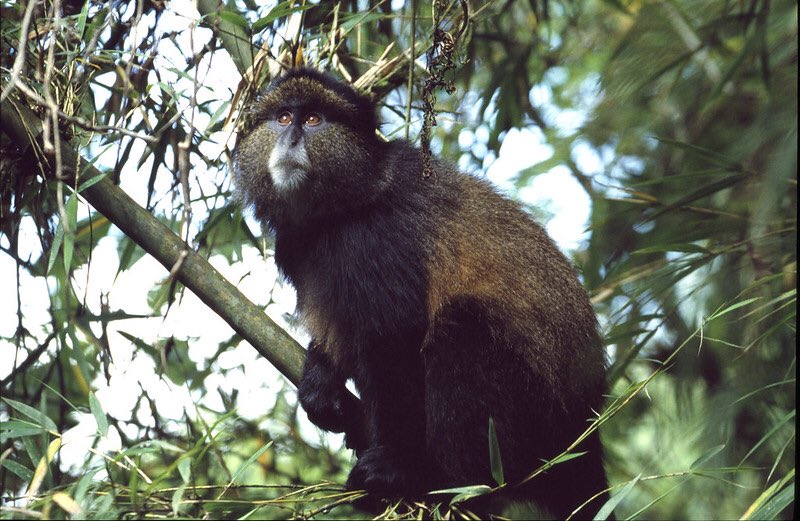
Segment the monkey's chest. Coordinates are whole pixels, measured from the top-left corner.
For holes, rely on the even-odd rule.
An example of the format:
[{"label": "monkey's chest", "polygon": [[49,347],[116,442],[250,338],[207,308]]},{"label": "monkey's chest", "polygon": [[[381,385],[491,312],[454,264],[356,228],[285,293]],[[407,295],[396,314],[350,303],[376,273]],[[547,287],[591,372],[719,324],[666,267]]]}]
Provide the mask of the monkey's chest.
[{"label": "monkey's chest", "polygon": [[329,226],[313,235],[305,235],[301,240],[276,237],[276,261],[295,287],[298,294],[298,314],[304,326],[315,339],[326,343],[331,351],[353,351],[357,346],[386,344],[390,339],[414,337],[427,326],[428,277],[422,249],[417,245],[409,243],[409,235],[400,233],[401,228],[383,223],[378,215]]},{"label": "monkey's chest", "polygon": [[338,270],[330,266],[326,269],[318,269],[308,273],[296,284],[299,314],[306,328],[314,335],[345,338],[349,341],[360,339],[367,340],[400,335],[423,324],[427,315],[425,294],[406,282],[376,270]]},{"label": "monkey's chest", "polygon": [[400,348],[404,351],[419,352],[420,343],[427,325],[427,316],[425,296],[406,281],[399,280],[395,277],[385,276],[376,268],[372,270],[347,270],[342,267],[328,266],[309,271],[296,285],[298,293],[298,313],[303,325],[313,338],[321,342],[334,359],[344,367],[350,366],[366,356],[379,355]]}]

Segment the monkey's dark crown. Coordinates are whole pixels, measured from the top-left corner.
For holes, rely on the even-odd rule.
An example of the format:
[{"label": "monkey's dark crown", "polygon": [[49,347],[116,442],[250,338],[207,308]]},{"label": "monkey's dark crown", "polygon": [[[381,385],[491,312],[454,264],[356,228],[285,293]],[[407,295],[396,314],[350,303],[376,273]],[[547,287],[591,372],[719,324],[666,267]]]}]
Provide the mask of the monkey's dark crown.
[{"label": "monkey's dark crown", "polygon": [[253,109],[258,112],[265,111],[270,112],[286,106],[301,106],[319,110],[330,118],[340,120],[352,127],[374,132],[378,125],[375,106],[368,97],[358,92],[350,85],[316,69],[302,67],[289,70],[271,82],[256,100]]}]

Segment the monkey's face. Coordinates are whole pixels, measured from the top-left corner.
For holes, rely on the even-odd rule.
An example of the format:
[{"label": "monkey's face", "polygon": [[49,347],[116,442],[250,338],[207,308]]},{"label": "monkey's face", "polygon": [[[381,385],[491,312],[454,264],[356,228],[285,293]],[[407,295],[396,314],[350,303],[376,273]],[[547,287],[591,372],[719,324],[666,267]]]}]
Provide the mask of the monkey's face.
[{"label": "monkey's face", "polygon": [[348,86],[313,71],[302,70],[291,72],[272,83],[254,103],[249,112],[250,128],[241,135],[236,153],[235,181],[247,204],[254,204],[257,218],[276,226],[281,221],[301,222],[312,218],[327,217],[351,210],[370,201],[382,186],[380,169],[375,167],[381,144],[375,135],[374,108],[368,100],[359,95]]},{"label": "monkey's face", "polygon": [[278,116],[264,123],[275,137],[268,161],[267,166],[271,182],[279,194],[289,194],[293,191],[301,189],[303,182],[311,170],[312,165],[307,150],[307,141],[313,141],[313,133],[318,132],[323,132],[328,123],[321,115],[314,112],[307,112],[298,107],[292,108],[287,107]]}]

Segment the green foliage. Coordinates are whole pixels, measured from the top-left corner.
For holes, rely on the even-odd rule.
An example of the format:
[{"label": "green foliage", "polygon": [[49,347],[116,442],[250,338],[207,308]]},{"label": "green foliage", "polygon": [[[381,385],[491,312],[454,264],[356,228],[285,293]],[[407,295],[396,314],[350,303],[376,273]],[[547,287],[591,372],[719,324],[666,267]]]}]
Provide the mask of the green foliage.
[{"label": "green foliage", "polygon": [[[797,3],[786,0],[641,2],[629,0],[472,2],[467,32],[456,42],[455,95],[437,91],[433,149],[473,171],[486,169],[502,152],[503,138],[514,128],[533,129],[552,153],[547,157],[525,157],[515,187],[527,188],[537,176],[561,167],[580,183],[592,201],[588,241],[572,255],[592,296],[609,350],[611,397],[586,430],[601,429],[613,495],[597,517],[788,519],[794,506],[796,413],[797,91]],[[12,141],[4,131],[0,135],[0,250],[4,297],[19,304],[0,330],[0,517],[363,518],[342,486],[353,455],[310,430],[285,384],[230,330],[214,335],[200,326],[189,293],[168,273],[127,286],[130,295],[118,295],[126,277],[140,277],[150,259],[144,251],[85,203],[82,191],[99,180],[84,173],[68,186],[42,173],[47,150]],[[228,142],[244,102],[290,58],[301,53],[309,64],[334,70],[383,103],[384,135],[419,134],[424,70],[409,66],[407,51],[415,45],[418,65],[431,42],[431,4],[376,2],[281,2],[270,9],[251,2],[197,2],[204,15],[196,24],[157,2],[62,2],[49,3],[0,2],[0,86],[4,111],[13,102],[32,106],[47,120],[50,101],[60,108],[59,135],[197,251],[250,290],[257,274],[272,270],[270,242],[238,208],[230,183]],[[476,484],[438,492],[427,505],[388,504],[383,519],[470,517],[469,499],[505,489],[501,452],[491,423],[486,461],[498,486]],[[454,34],[461,25],[459,2],[436,3],[443,29]],[[579,456],[573,446],[529,474],[529,480],[547,480],[547,468]],[[258,287],[264,309],[284,299],[278,285]],[[107,270],[109,280],[86,285],[91,273]],[[247,80],[239,83],[226,53]],[[182,407],[169,407],[170,397],[182,396]],[[79,438],[87,451],[73,454]]]},{"label": "green foliage", "polygon": [[504,475],[501,455],[493,420],[490,416],[489,421],[488,437],[489,447],[489,457],[491,472],[493,477],[497,484],[501,486],[505,484],[505,480]]}]

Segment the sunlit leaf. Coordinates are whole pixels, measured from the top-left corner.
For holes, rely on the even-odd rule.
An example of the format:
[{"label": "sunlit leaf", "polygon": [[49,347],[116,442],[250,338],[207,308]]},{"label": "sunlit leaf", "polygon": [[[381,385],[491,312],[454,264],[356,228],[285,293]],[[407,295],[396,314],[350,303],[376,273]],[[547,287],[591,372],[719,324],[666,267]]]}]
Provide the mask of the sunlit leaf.
[{"label": "sunlit leaf", "polygon": [[602,506],[593,519],[596,521],[602,521],[608,519],[622,500],[627,496],[628,496],[638,482],[642,474],[636,476],[633,480],[626,484],[624,488],[615,494]]},{"label": "sunlit leaf", "polygon": [[49,466],[56,454],[61,447],[62,438],[58,437],[50,442],[47,449],[46,454],[41,457],[38,462],[35,470],[28,486],[27,495],[37,495],[43,482]]},{"label": "sunlit leaf", "polygon": [[705,463],[722,451],[726,446],[725,444],[721,444],[716,446],[711,449],[705,454],[699,458],[694,461],[689,467],[690,470],[696,469],[701,467]]},{"label": "sunlit leaf", "polygon": [[191,466],[192,460],[188,457],[182,457],[178,463],[177,467],[180,474],[183,482],[188,483],[191,477]]},{"label": "sunlit leaf", "polygon": [[107,436],[108,432],[108,421],[105,413],[103,410],[101,405],[94,392],[90,392],[88,398],[91,411],[96,421],[99,433],[103,436]]},{"label": "sunlit leaf", "polygon": [[72,258],[75,241],[75,237],[77,229],[77,215],[78,203],[77,194],[72,193],[65,204],[65,210],[67,221],[67,225],[64,232],[63,255],[65,270],[68,273],[72,265]]},{"label": "sunlit leaf", "polygon": [[793,468],[788,474],[778,481],[774,483],[761,493],[757,499],[748,507],[741,517],[742,520],[759,519],[773,519],[779,514],[794,500],[794,487],[793,485],[795,473]]},{"label": "sunlit leaf", "polygon": [[220,16],[223,20],[243,29],[249,30],[249,24],[246,18],[240,14],[236,12],[225,9],[221,9],[219,13]]},{"label": "sunlit leaf", "polygon": [[48,265],[47,272],[48,274],[52,273],[52,270],[57,258],[58,253],[63,241],[64,237],[64,224],[60,219],[50,248]]},{"label": "sunlit leaf", "polygon": [[53,501],[66,512],[73,515],[79,515],[82,510],[77,502],[71,497],[67,494],[63,492],[56,492],[52,497]]}]

